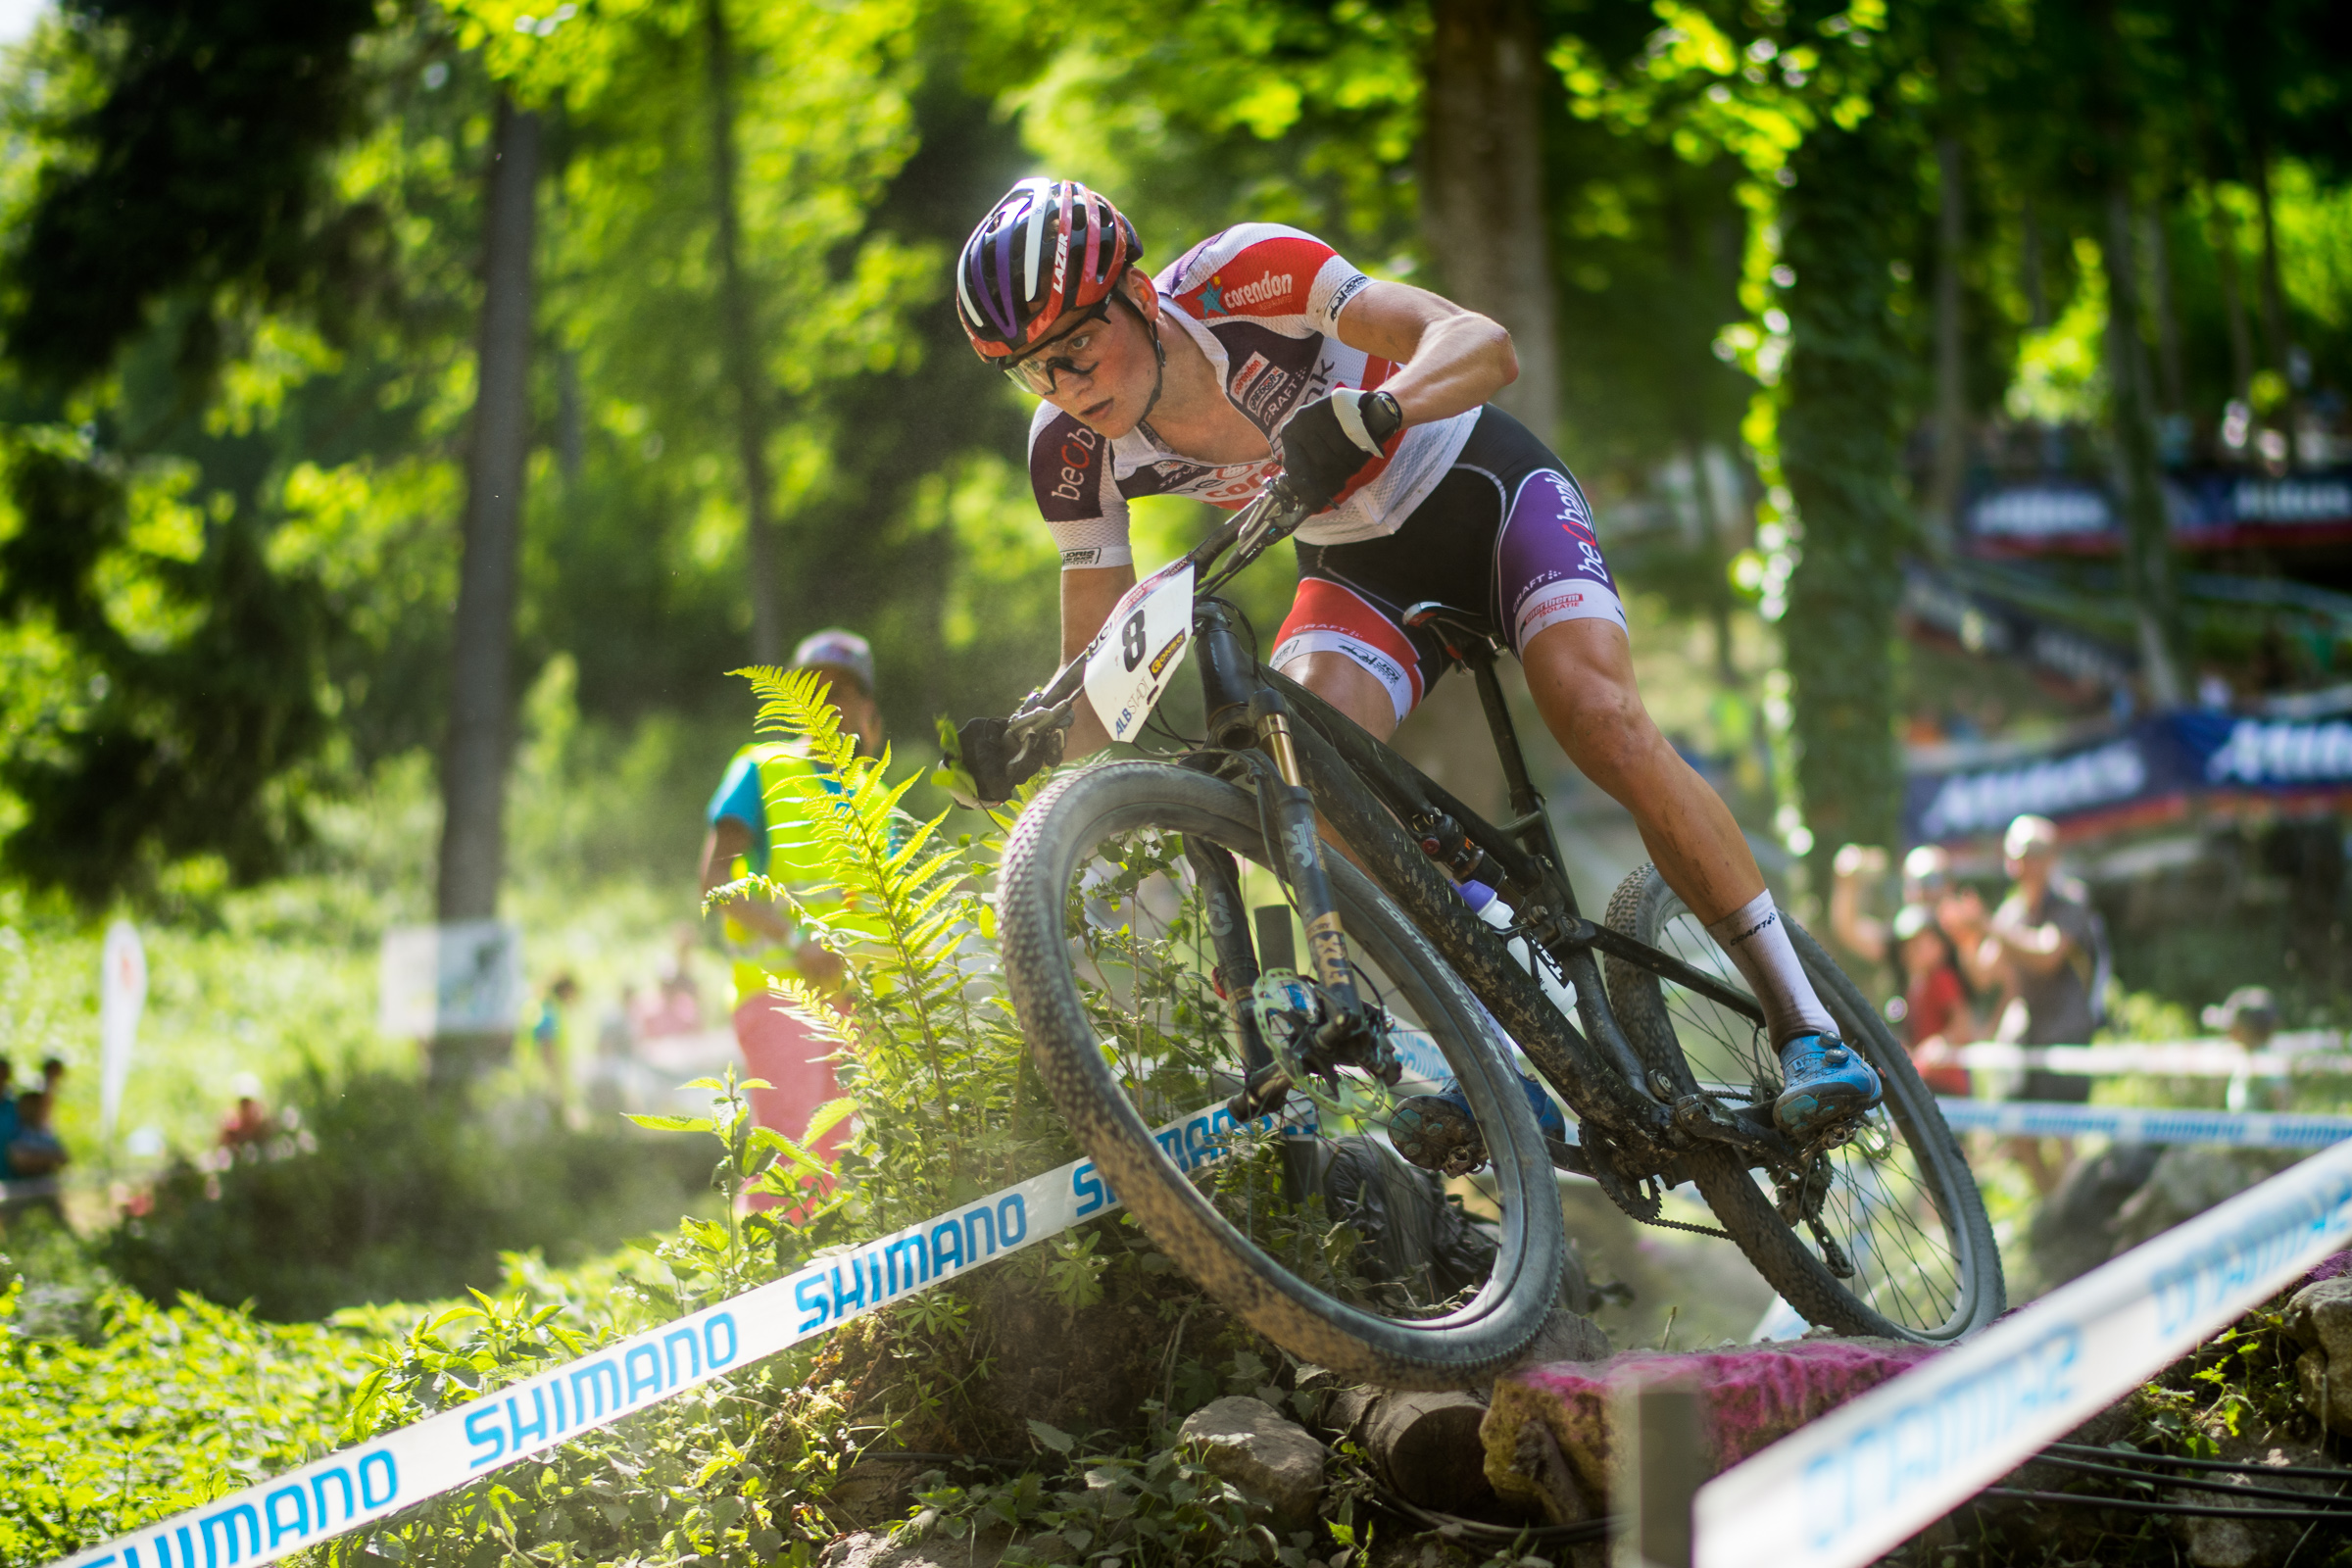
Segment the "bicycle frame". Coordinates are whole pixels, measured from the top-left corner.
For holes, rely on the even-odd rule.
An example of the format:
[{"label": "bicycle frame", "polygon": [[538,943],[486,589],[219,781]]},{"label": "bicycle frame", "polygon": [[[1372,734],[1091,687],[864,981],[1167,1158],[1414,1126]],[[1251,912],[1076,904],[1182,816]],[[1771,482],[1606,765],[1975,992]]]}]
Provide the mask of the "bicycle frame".
[{"label": "bicycle frame", "polygon": [[[1753,1163],[1794,1167],[1804,1157],[1758,1108],[1727,1109],[1693,1081],[1685,1061],[1645,1065],[1610,1010],[1595,951],[1637,965],[1761,1024],[1753,999],[1669,955],[1581,914],[1541,795],[1534,787],[1494,668],[1497,650],[1485,639],[1447,652],[1471,670],[1509,786],[1512,820],[1494,825],[1308,689],[1263,665],[1241,640],[1217,589],[1304,520],[1274,510],[1269,497],[1239,514],[1186,558],[1202,573],[1237,545],[1236,557],[1195,591],[1193,632],[1208,722],[1207,747],[1185,758],[1184,764],[1251,778],[1282,820],[1276,846],[1298,894],[1316,972],[1335,1006],[1320,1039],[1342,1053],[1363,1024],[1328,886],[1322,875],[1314,817],[1320,812],[1372,877],[1410,914],[1581,1119],[1583,1151],[1555,1150],[1555,1162],[1594,1177],[1630,1211],[1654,1204],[1632,1196],[1645,1179],[1672,1175],[1678,1152],[1699,1140],[1734,1145]],[[1494,884],[1518,912],[1511,933],[1543,951],[1575,988],[1581,1031],[1509,955],[1503,937],[1473,914],[1440,862]],[[1233,864],[1214,854],[1190,857],[1211,906],[1220,968],[1246,992],[1259,972]],[[1012,714],[1007,735],[1022,742],[1068,724],[1092,645]],[[1246,1066],[1253,1080],[1278,1070],[1245,1019]]]}]

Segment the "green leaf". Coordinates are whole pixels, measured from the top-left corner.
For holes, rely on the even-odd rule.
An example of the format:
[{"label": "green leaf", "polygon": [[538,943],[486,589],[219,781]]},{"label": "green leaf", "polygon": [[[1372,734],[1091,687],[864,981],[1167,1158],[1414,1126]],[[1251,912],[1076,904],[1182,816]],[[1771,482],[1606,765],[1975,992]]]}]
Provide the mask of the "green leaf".
[{"label": "green leaf", "polygon": [[1030,1418],[1027,1423],[1032,1436],[1038,1443],[1057,1453],[1064,1454],[1071,1452],[1074,1446],[1074,1438],[1058,1429],[1034,1418]]},{"label": "green leaf", "polygon": [[677,1132],[713,1132],[713,1121],[708,1117],[689,1117],[670,1115],[623,1112],[625,1119],[651,1130]]}]

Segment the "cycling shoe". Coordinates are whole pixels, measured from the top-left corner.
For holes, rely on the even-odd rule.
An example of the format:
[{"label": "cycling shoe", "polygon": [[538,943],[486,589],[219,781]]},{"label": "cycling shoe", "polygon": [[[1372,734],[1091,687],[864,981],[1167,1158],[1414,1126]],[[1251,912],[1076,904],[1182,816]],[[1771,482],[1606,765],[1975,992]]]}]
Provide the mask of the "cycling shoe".
[{"label": "cycling shoe", "polygon": [[[1456,1087],[1439,1094],[1413,1097],[1399,1102],[1390,1120],[1391,1142],[1409,1163],[1446,1175],[1466,1175],[1487,1162],[1487,1146],[1466,1099]],[[1566,1120],[1558,1105],[1533,1077],[1522,1073],[1519,1080],[1544,1137],[1554,1142],[1566,1142]]]},{"label": "cycling shoe", "polygon": [[1802,1145],[1878,1105],[1882,1098],[1880,1079],[1873,1068],[1837,1037],[1822,1033],[1797,1036],[1780,1049],[1787,1085],[1774,1102],[1774,1117],[1780,1131]]}]

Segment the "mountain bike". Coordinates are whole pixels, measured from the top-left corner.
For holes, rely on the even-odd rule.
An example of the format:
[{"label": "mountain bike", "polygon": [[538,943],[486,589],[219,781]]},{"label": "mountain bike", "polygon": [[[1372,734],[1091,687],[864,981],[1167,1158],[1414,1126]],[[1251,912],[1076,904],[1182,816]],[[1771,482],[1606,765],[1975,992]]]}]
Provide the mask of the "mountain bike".
[{"label": "mountain bike", "polygon": [[[1473,677],[1509,786],[1510,820],[1490,823],[1317,696],[1258,662],[1220,588],[1304,520],[1278,486],[1124,597],[1096,641],[1005,719],[975,720],[995,757],[1015,780],[1055,760],[1078,700],[1091,701],[1115,741],[1138,737],[1190,652],[1200,674],[1207,730],[1164,758],[1105,760],[1054,779],[1021,810],[1004,857],[997,908],[1005,984],[1040,1072],[1064,1121],[1159,1250],[1247,1323],[1301,1358],[1387,1387],[1464,1387],[1524,1357],[1556,1309],[1566,1249],[1558,1173],[1586,1176],[1635,1221],[1728,1238],[1807,1320],[1838,1332],[1947,1344],[1988,1324],[2005,1305],[2000,1262],[1979,1193],[1956,1142],[1898,1041],[1817,943],[1791,923],[1790,938],[1842,1037],[1878,1070],[1886,1095],[1878,1109],[1805,1148],[1780,1133],[1770,1112],[1782,1076],[1758,1005],[1702,928],[1649,865],[1625,879],[1597,922],[1582,913],[1494,674],[1500,649],[1466,612],[1431,602],[1408,611]],[[1443,1151],[1444,1189],[1493,1241],[1483,1279],[1367,1280],[1349,1265],[1350,1227],[1276,1182],[1281,1154],[1248,1130],[1279,1118],[1395,1146],[1414,1081],[1457,1092],[1476,1121],[1466,1146]],[[1514,1047],[1576,1117],[1566,1137],[1547,1134]],[[1714,1224],[1668,1216],[1667,1195],[1690,1185]],[[1174,1138],[1154,1121],[1222,1099],[1222,1108]],[[1496,890],[1507,920],[1474,912],[1461,890],[1472,881]],[[1245,884],[1279,889],[1283,906],[1250,906]]]}]

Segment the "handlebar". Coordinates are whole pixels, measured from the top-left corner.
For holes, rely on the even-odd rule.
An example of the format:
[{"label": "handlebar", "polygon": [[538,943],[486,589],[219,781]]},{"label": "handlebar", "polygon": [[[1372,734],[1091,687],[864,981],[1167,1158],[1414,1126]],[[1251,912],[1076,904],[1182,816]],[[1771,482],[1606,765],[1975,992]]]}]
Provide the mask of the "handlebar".
[{"label": "handlebar", "polygon": [[[1303,523],[1309,514],[1279,479],[1183,557],[1201,577],[1225,553],[1238,547],[1240,553],[1222,571],[1199,584],[1195,601],[1207,597]],[[1044,687],[1032,691],[1007,719],[1006,738],[1023,754],[1032,738],[1069,726],[1073,706],[1082,689],[1086,665],[1111,629],[1106,623],[1081,652],[1067,662]]]}]

